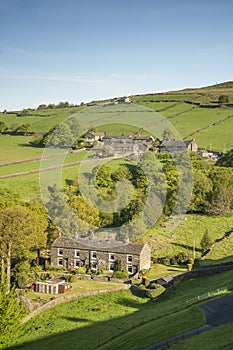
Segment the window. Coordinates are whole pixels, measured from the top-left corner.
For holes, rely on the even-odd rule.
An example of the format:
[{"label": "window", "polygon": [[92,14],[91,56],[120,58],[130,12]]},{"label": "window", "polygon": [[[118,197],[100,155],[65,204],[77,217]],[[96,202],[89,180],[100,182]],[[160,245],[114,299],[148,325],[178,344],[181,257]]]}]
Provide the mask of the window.
[{"label": "window", "polygon": [[97,268],[97,264],[98,263],[94,262],[92,264],[92,269],[96,270]]},{"label": "window", "polygon": [[97,258],[97,254],[96,251],[91,251],[91,257],[92,259],[96,259]]},{"label": "window", "polygon": [[133,256],[131,255],[127,255],[127,262],[130,263],[133,261]]},{"label": "window", "polygon": [[109,253],[109,260],[114,260],[115,259],[114,254],[115,253]]},{"label": "window", "polygon": [[76,268],[80,267],[80,261],[75,259],[74,262],[74,267]]},{"label": "window", "polygon": [[58,260],[58,266],[63,267],[63,260],[64,259],[60,258]]},{"label": "window", "polygon": [[114,263],[110,263],[109,266],[109,271],[114,271],[115,270],[114,267],[115,269],[115,264]]},{"label": "window", "polygon": [[127,269],[129,273],[132,273],[133,271],[133,269],[132,265],[127,265]]},{"label": "window", "polygon": [[79,249],[75,249],[75,255],[74,253],[75,257],[79,257],[80,255],[80,250]]},{"label": "window", "polygon": [[61,256],[63,255],[63,248],[58,248],[58,255]]}]

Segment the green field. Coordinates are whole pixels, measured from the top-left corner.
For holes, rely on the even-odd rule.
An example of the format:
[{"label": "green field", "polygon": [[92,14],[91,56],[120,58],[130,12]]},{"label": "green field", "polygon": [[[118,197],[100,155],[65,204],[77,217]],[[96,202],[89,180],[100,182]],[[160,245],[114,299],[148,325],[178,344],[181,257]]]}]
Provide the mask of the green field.
[{"label": "green field", "polygon": [[178,350],[182,349],[191,350],[218,350],[222,349],[227,350],[232,350],[233,346],[233,324],[227,324],[229,325],[224,325],[208,331],[181,342],[178,342],[169,346],[169,350]]},{"label": "green field", "polygon": [[[218,216],[214,216],[186,214],[185,216],[186,220],[182,220],[174,230],[170,231],[165,227],[156,227],[149,230],[145,236],[141,238],[141,239],[149,244],[152,249],[152,254],[156,257],[172,257],[180,252],[183,252],[193,258],[193,248],[195,243],[195,252],[196,258],[201,258],[200,242],[207,228],[213,243],[218,239],[222,238],[228,232],[232,230],[233,226],[233,215]],[[213,262],[219,259],[223,258],[223,256],[227,257],[232,260],[233,258],[233,252],[232,245],[229,245],[227,240],[224,247],[224,250],[219,249],[218,251],[213,250],[213,254],[207,258],[213,260]],[[217,245],[215,249],[217,250]]]},{"label": "green field", "polygon": [[186,301],[206,293],[225,286],[229,289],[233,288],[233,280],[232,271],[215,275],[184,280],[174,288],[170,289],[167,294],[158,301],[154,302],[133,296],[129,291],[121,291],[87,297],[55,306],[31,319],[14,333],[10,349],[14,349],[17,344],[17,349],[42,349],[46,348],[59,349],[66,347],[70,349],[97,349],[99,344],[102,350],[119,349],[139,350],[144,346],[152,344],[205,324],[205,320],[200,310],[195,305],[185,308]]}]

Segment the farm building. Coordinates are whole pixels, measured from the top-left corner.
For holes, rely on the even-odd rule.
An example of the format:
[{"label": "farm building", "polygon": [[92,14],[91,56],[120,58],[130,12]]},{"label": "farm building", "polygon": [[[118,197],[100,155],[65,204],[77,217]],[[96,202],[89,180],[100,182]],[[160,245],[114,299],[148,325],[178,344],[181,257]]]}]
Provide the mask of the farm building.
[{"label": "farm building", "polygon": [[186,150],[194,152],[197,152],[198,150],[198,146],[195,141],[195,139],[186,141],[180,140],[169,140],[163,141],[161,145],[160,146],[160,152],[163,153],[168,153],[166,152],[172,153],[176,153],[181,152]]},{"label": "farm building", "polygon": [[51,247],[51,265],[53,266],[74,269],[83,266],[87,266],[94,271],[96,271],[100,268],[106,271],[113,272],[118,270],[119,264],[121,264],[121,270],[127,270],[131,275],[141,270],[150,268],[151,252],[150,248],[146,244],[132,243],[127,243],[119,241],[105,240],[98,240],[82,238],[62,237],[58,237],[53,243]]},{"label": "farm building", "polygon": [[58,279],[51,279],[47,281],[36,281],[34,284],[34,291],[36,292],[48,294],[57,294],[64,293],[70,290],[71,290],[71,288],[70,284],[65,282],[64,280]]}]

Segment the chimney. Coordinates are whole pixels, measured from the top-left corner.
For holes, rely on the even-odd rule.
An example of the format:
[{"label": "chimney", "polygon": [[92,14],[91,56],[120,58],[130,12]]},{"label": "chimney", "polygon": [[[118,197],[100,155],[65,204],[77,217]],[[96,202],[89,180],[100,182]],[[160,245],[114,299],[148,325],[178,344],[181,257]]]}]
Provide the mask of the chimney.
[{"label": "chimney", "polygon": [[74,239],[78,239],[78,232],[76,230],[74,233]]}]

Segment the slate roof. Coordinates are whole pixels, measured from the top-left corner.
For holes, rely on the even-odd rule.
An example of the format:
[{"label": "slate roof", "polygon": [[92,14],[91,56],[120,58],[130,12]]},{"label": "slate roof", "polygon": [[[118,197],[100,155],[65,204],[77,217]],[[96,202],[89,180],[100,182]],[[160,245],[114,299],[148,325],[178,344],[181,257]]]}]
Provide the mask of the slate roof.
[{"label": "slate roof", "polygon": [[121,241],[109,240],[92,239],[82,238],[77,238],[77,239],[70,237],[58,237],[53,243],[51,247],[56,248],[71,248],[76,249],[95,250],[105,252],[111,252],[129,254],[136,254],[140,255],[141,252],[145,245],[146,244],[134,243],[125,243]]}]

